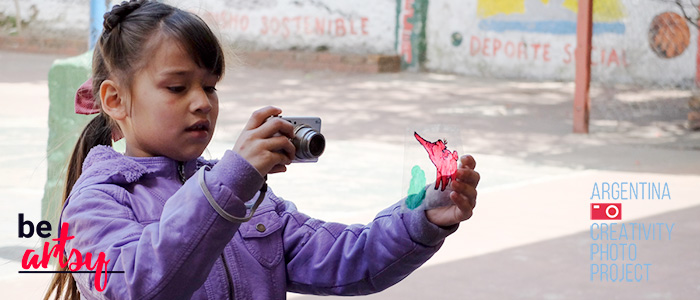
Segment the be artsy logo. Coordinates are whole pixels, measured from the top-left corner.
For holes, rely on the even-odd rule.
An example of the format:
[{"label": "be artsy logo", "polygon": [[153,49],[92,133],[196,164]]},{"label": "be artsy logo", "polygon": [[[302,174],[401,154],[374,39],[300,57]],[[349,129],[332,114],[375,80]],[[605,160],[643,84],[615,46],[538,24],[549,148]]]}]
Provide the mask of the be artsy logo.
[{"label": "be artsy logo", "polygon": [[[100,252],[97,256],[96,262],[92,263],[93,253],[87,253],[83,254],[75,248],[71,250],[67,260],[65,258],[65,243],[76,236],[67,236],[69,225],[67,222],[63,222],[59,232],[59,237],[51,240],[58,242],[51,249],[48,241],[44,243],[42,254],[32,254],[36,251],[32,249],[25,250],[21,263],[24,270],[18,273],[86,273],[95,272],[95,277],[94,286],[97,291],[104,291],[107,283],[108,273],[124,273],[124,271],[107,271],[106,268],[110,260],[107,260],[104,252]],[[32,222],[28,220],[24,220],[24,215],[19,213],[19,238],[31,238],[36,230],[37,235],[43,238],[50,238],[51,224],[47,221],[42,221],[37,224],[36,229]],[[37,270],[41,268],[47,269],[51,257],[57,258],[61,268],[68,267],[68,271],[57,271]],[[28,226],[28,233],[24,231]],[[89,271],[81,270],[83,267]],[[104,276],[104,282],[101,281]]]}]

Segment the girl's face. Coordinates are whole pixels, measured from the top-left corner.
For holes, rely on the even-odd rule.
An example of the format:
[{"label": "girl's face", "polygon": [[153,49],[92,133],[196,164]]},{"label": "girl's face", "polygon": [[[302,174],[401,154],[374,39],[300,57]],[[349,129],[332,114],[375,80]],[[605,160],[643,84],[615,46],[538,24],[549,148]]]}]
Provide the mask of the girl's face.
[{"label": "girl's face", "polygon": [[125,120],[126,156],[165,156],[180,161],[190,160],[200,156],[212,138],[217,119],[219,107],[215,86],[220,78],[208,70],[198,66],[173,38],[160,38],[158,44],[146,60],[146,66],[138,71],[132,79],[130,94],[130,101],[127,101],[127,116]]}]

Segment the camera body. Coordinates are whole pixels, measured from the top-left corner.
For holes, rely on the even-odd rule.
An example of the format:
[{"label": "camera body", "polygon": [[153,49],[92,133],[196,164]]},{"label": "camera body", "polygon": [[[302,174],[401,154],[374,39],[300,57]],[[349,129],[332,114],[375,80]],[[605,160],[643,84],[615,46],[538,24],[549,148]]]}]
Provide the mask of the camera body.
[{"label": "camera body", "polygon": [[295,158],[292,162],[317,162],[319,156],[325,151],[325,138],[321,133],[321,119],[318,117],[287,117],[279,116],[280,118],[289,122],[294,126],[294,138],[291,140],[296,149]]},{"label": "camera body", "polygon": [[591,220],[621,220],[621,203],[591,203]]}]

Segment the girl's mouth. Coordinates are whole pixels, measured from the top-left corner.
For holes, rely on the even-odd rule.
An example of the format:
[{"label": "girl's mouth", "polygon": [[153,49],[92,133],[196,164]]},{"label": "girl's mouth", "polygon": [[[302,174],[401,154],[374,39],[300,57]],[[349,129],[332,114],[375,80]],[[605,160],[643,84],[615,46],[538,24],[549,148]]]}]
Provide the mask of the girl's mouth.
[{"label": "girl's mouth", "polygon": [[201,120],[203,121],[199,121],[192,125],[186,128],[185,131],[204,131],[208,132],[210,128],[210,122],[207,120]]},{"label": "girl's mouth", "polygon": [[206,139],[210,137],[209,131],[210,133],[210,122],[207,120],[201,120],[203,121],[199,121],[192,125],[186,128],[185,131],[189,134],[194,138],[203,141],[208,140]]}]

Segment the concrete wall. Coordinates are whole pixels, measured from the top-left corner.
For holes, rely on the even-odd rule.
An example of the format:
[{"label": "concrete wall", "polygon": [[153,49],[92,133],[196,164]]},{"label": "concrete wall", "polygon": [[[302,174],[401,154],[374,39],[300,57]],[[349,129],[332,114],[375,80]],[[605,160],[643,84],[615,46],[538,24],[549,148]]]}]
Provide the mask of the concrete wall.
[{"label": "concrete wall", "polygon": [[[573,80],[575,67],[574,53],[576,42],[576,21],[577,1],[571,0],[430,0],[426,29],[427,45],[427,67],[434,70],[465,74],[512,78]],[[692,85],[695,77],[697,46],[697,31],[683,22],[674,22],[681,14],[680,9],[674,4],[662,1],[598,0],[594,2],[594,29],[592,59],[592,80],[601,82],[670,85]],[[675,13],[663,16],[654,23],[654,18],[665,12]],[[650,32],[653,24],[660,25]]]},{"label": "concrete wall", "polygon": [[[239,49],[272,50],[327,50],[340,53],[377,54],[395,54],[397,7],[397,0],[361,0],[345,1],[311,0],[165,0],[165,2],[198,14],[210,23],[213,29]],[[20,16],[24,24],[24,30],[36,34],[65,37],[71,39],[84,37],[87,41],[89,17],[89,0],[20,0]],[[14,0],[0,0],[0,24],[4,23],[5,34],[17,34],[13,25],[16,12]],[[113,5],[121,1],[110,1]]]},{"label": "concrete wall", "polygon": [[293,0],[196,0],[192,1],[178,0],[167,0],[166,2],[197,13],[211,23],[227,39],[234,42],[237,47],[247,49],[285,50],[292,49],[308,50],[327,49],[333,52],[352,53],[395,54],[395,46],[397,5],[395,0],[355,0],[351,1]]},{"label": "concrete wall", "polygon": [[[575,67],[576,23],[577,0],[355,0],[351,1],[305,0],[164,0],[168,3],[201,14],[223,38],[234,44],[234,50],[298,50],[361,54],[401,54],[403,68],[419,69],[417,65],[426,57],[425,66],[430,70],[491,77],[557,80],[573,80]],[[692,86],[696,76],[698,31],[682,20],[680,9],[670,1],[626,0],[595,0],[594,5],[594,23],[592,80],[600,82],[650,84],[665,86]],[[26,25],[25,31],[87,41],[89,7],[88,0],[20,0],[21,18]],[[0,0],[0,28],[11,35],[14,29],[9,24],[15,13],[14,0]],[[427,20],[424,33],[421,19],[414,16],[425,13],[427,3]]]},{"label": "concrete wall", "polygon": [[[89,14],[89,0],[18,0],[19,8],[19,15],[22,22],[24,31],[39,34],[54,36],[62,36],[69,37],[84,36],[87,41]],[[14,0],[0,0],[0,23],[6,34],[16,34],[16,29],[13,25],[17,15],[17,11]]]}]

